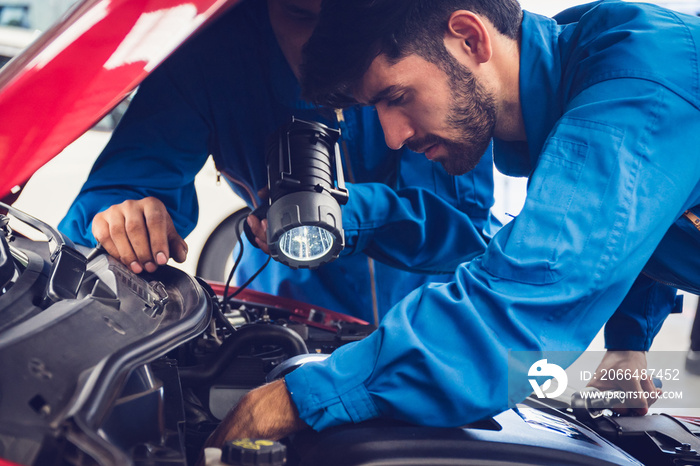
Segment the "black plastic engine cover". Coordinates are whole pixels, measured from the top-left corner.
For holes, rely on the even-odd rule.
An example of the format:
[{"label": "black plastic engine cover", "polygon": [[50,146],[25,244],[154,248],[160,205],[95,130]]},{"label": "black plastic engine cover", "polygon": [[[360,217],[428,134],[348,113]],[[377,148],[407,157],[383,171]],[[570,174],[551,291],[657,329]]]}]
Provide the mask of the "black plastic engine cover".
[{"label": "black plastic engine cover", "polygon": [[377,420],[331,428],[319,433],[307,431],[294,437],[292,444],[297,455],[290,463],[302,466],[380,466],[409,465],[481,466],[494,465],[609,465],[642,465],[631,457],[577,422],[554,414],[522,406],[503,412],[493,418],[458,428],[443,428],[420,426],[390,420]]},{"label": "black plastic engine cover", "polygon": [[[0,298],[0,311],[13,315],[12,324],[0,329],[0,457],[26,465],[43,464],[44,459],[71,451],[97,459],[100,464],[128,464],[132,461],[118,448],[96,433],[112,410],[133,370],[160,357],[203,331],[211,319],[211,300],[193,277],[171,267],[160,267],[156,273],[136,275],[116,260],[102,253],[90,262],[75,299],[63,299],[44,307],[37,307],[42,297],[37,295],[43,286],[29,286],[22,291],[23,300],[15,302],[13,288]],[[41,277],[41,267],[30,267],[24,271]],[[22,312],[17,306],[27,307],[31,312]],[[25,292],[30,288],[34,290],[34,294]]]}]

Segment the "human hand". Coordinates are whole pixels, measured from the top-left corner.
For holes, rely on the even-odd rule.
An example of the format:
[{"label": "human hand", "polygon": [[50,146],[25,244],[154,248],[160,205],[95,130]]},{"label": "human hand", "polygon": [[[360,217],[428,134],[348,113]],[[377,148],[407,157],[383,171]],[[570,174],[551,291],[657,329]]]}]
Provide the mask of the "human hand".
[{"label": "human hand", "polygon": [[228,413],[214,432],[206,441],[205,448],[210,447],[222,448],[225,442],[236,439],[245,438],[255,438],[273,440],[278,440],[292,433],[308,428],[308,425],[299,418],[296,408],[292,401],[283,379],[280,379],[255,389],[244,396],[235,408]]},{"label": "human hand", "polygon": [[184,262],[189,248],[176,231],[172,220],[163,203],[155,197],[147,197],[140,200],[128,200],[113,206],[95,216],[92,225],[92,231],[95,238],[109,254],[118,259],[135,273],[140,273],[144,270],[154,272],[158,266],[166,264],[170,257],[179,262]]},{"label": "human hand", "polygon": [[256,245],[267,254],[270,254],[269,248],[267,242],[267,219],[260,220],[257,216],[251,213],[247,218],[247,222],[249,227],[255,238]]},{"label": "human hand", "polygon": [[[627,396],[626,401],[632,401],[632,407],[622,407],[622,404],[612,409],[619,414],[644,415],[648,412],[649,406],[654,403],[663,390],[655,387],[651,378],[647,376],[647,363],[645,351],[607,351],[596,371],[596,375],[587,386],[604,391],[619,391],[640,393],[640,397],[633,399]],[[620,374],[620,377],[612,376],[601,378],[601,374]]]}]

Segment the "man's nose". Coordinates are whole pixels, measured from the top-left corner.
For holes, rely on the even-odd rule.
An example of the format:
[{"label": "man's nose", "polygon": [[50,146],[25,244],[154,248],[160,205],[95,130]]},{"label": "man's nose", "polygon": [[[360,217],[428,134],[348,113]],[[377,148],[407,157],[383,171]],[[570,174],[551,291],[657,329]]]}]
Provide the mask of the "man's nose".
[{"label": "man's nose", "polygon": [[401,148],[407,140],[414,136],[415,132],[408,117],[398,110],[377,106],[378,116],[385,135],[385,140],[388,147],[392,149],[397,150]]}]

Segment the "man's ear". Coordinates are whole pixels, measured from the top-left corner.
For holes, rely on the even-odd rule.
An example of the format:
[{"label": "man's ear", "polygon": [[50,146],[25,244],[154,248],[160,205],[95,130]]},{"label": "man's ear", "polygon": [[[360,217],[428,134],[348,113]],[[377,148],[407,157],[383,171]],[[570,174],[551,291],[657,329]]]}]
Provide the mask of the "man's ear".
[{"label": "man's ear", "polygon": [[478,64],[484,63],[490,60],[492,53],[492,46],[489,31],[482,20],[480,16],[470,11],[462,10],[458,10],[452,13],[448,21],[448,26],[446,34],[446,45],[454,47],[453,52],[460,52],[467,55]]}]

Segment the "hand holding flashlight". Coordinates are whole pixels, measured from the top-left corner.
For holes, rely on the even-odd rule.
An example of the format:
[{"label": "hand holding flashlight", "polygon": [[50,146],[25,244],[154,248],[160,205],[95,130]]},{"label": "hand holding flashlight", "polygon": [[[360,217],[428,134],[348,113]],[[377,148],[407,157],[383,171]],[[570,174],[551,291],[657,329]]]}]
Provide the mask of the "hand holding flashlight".
[{"label": "hand holding flashlight", "polygon": [[[348,192],[345,187],[337,141],[341,132],[318,123],[292,119],[292,123],[281,128],[270,138],[267,148],[268,187],[270,195],[269,204],[257,208],[253,215],[268,220],[263,226],[250,217],[244,226],[250,242],[264,250],[261,243],[265,243],[270,255],[276,260],[294,268],[316,268],[335,259],[344,246],[344,238],[340,206],[348,201]],[[266,242],[262,237],[266,231]]]},{"label": "hand holding flashlight", "polygon": [[244,227],[246,235],[249,241],[266,253],[271,254],[267,244],[267,222],[266,218],[261,219],[255,214],[251,213],[246,220],[246,224]]}]

